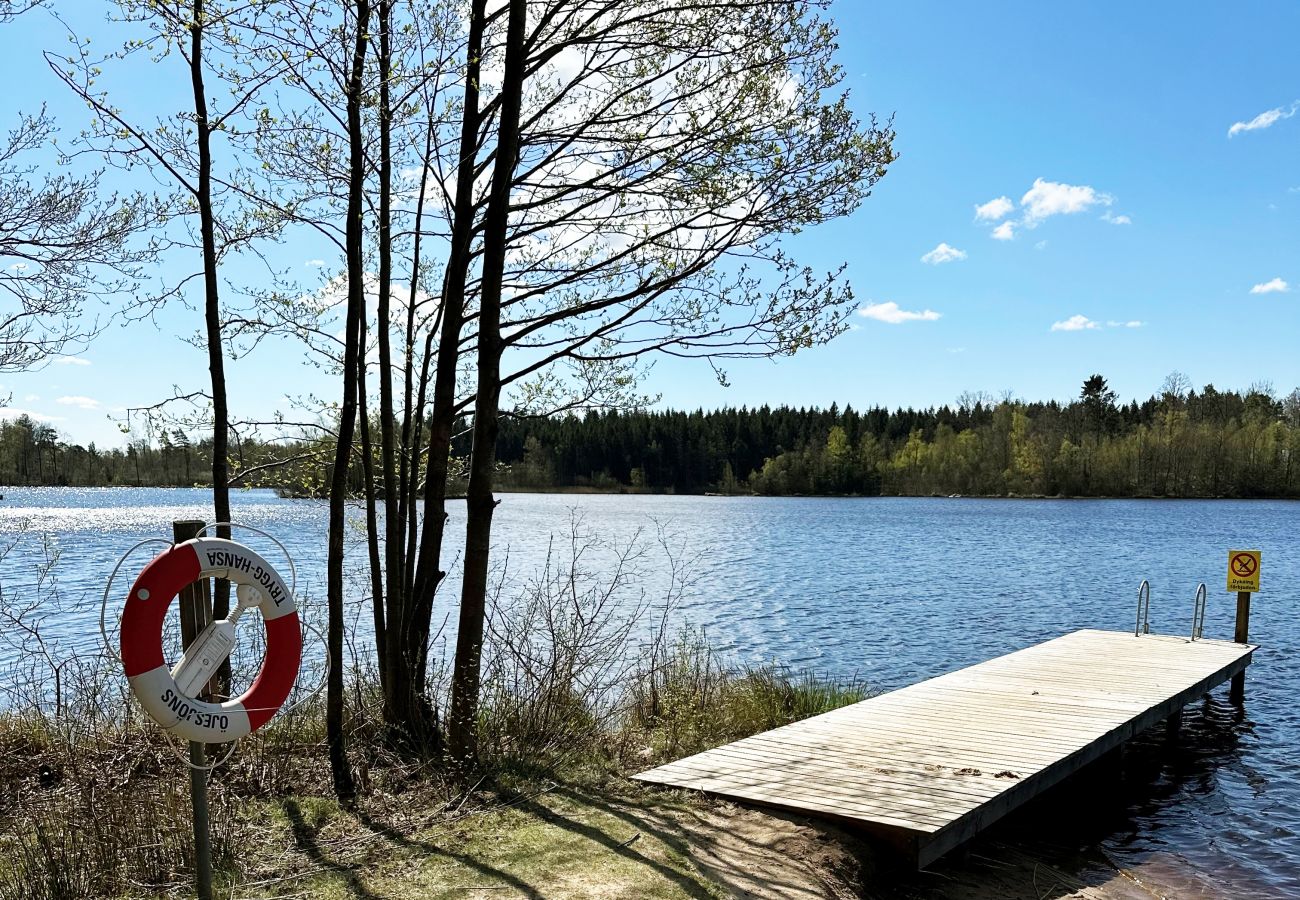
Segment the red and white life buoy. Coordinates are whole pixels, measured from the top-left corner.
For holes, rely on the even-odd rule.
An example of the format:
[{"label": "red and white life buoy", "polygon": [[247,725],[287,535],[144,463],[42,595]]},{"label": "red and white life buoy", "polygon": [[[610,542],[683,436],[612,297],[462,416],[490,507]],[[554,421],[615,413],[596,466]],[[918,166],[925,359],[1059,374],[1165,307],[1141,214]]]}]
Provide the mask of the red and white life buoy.
[{"label": "red and white life buoy", "polygon": [[[289,696],[298,674],[303,640],[294,598],[280,576],[258,553],[236,542],[218,538],[197,538],[171,547],[148,564],[133,583],[121,619],[120,642],[121,656],[131,688],[143,708],[158,724],[182,738],[196,742],[217,743],[234,741],[265,725]],[[249,689],[240,696],[217,704],[183,695],[163,657],[163,622],[169,606],[182,589],[201,579],[214,577],[257,588],[265,630],[266,655],[261,669]]]}]

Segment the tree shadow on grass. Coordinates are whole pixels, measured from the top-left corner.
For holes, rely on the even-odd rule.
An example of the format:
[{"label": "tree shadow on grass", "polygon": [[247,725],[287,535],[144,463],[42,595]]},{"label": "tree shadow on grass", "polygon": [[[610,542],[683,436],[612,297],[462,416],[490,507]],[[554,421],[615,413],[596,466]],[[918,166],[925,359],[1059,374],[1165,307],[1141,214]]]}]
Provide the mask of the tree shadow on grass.
[{"label": "tree shadow on grass", "polygon": [[286,799],[281,804],[284,812],[289,821],[296,844],[312,861],[330,871],[340,875],[346,880],[348,889],[359,900],[383,900],[378,895],[373,893],[366,887],[357,871],[359,865],[343,863],[331,858],[324,853],[316,839],[316,831],[308,825],[297,802],[292,799]]},{"label": "tree shadow on grass", "polygon": [[[565,815],[531,798],[524,802],[515,804],[514,808],[535,818],[593,842],[622,857],[647,868],[673,883],[687,896],[693,898],[709,898],[713,895],[692,878],[666,865],[645,856],[629,843],[619,841],[598,828]],[[516,876],[490,866],[470,856],[445,849],[430,842],[406,835],[368,816],[363,812],[357,812],[358,819],[368,828],[400,846],[446,857],[515,888],[523,895],[534,900],[542,900],[544,894]],[[629,824],[659,839],[672,850],[684,856],[690,854],[685,839],[651,827],[634,819]],[[570,794],[562,789],[557,789],[578,803],[611,813],[614,808],[584,795]]]},{"label": "tree shadow on grass", "polygon": [[530,900],[544,900],[544,895],[534,887],[515,875],[489,865],[467,854],[456,852],[424,840],[409,836],[359,810],[354,813],[359,821],[367,828],[392,843],[408,849],[453,860],[489,878],[495,879],[513,888]]},{"label": "tree shadow on grass", "polygon": [[[694,824],[693,828],[677,817],[644,806],[626,805],[571,788],[558,788],[558,792],[578,802],[597,808],[637,829],[653,836],[681,854],[689,857],[713,879],[731,892],[744,897],[756,883],[776,895],[807,896],[811,882],[781,880],[766,863],[774,853],[782,852],[770,844],[751,838],[738,829],[727,834],[731,850],[725,854],[729,861],[721,865],[713,864],[692,850],[691,838],[681,832],[685,828],[706,849],[715,842],[709,836],[715,827],[695,809],[685,809],[679,814]],[[775,810],[762,810],[766,815],[798,824],[803,821],[803,817],[791,816]],[[808,877],[821,879],[824,874],[809,870]]]},{"label": "tree shadow on grass", "polygon": [[[672,882],[688,896],[694,898],[708,898],[714,896],[694,879],[668,866],[649,858],[636,850],[630,841],[620,842],[596,827],[576,820],[531,799],[518,807],[549,823],[594,842],[623,857],[653,870],[662,877]],[[689,856],[689,846],[681,836],[673,835],[634,816],[619,813],[615,807],[584,794],[562,787],[556,787],[556,793],[567,797],[573,802],[603,811],[656,838],[674,851],[684,856]]]}]

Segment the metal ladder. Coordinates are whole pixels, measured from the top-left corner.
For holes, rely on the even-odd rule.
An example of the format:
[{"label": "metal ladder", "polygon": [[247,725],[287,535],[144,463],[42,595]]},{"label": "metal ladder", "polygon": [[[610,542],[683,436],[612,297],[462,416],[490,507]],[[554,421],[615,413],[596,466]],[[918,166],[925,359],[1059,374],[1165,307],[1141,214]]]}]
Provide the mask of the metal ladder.
[{"label": "metal ladder", "polygon": [[1207,589],[1203,582],[1198,585],[1194,600],[1194,611],[1191,632],[1191,640],[1195,641],[1202,638],[1206,609]]},{"label": "metal ladder", "polygon": [[1149,582],[1143,578],[1138,591],[1137,620],[1135,626],[1135,637],[1150,633],[1149,620],[1150,592]]}]

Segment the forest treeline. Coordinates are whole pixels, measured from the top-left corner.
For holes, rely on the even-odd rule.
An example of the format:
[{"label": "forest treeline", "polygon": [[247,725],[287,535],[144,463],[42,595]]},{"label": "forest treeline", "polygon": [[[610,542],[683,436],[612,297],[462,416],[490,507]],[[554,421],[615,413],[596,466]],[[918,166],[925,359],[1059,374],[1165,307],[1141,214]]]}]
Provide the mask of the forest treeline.
[{"label": "forest treeline", "polygon": [[[54,425],[34,420],[26,414],[0,422],[0,484],[31,486],[119,486],[206,487],[211,485],[212,437],[191,436],[179,428],[156,432],[151,436],[132,439],[125,446],[99,449],[93,441],[86,446],[63,439]],[[321,445],[315,442],[264,442],[252,438],[232,442],[230,457],[237,485],[282,487],[315,483],[313,469],[318,470]],[[315,462],[304,471],[303,456]]]},{"label": "forest treeline", "polygon": [[[1101,376],[1088,378],[1074,402],[1027,402],[966,395],[958,404],[923,409],[747,407],[704,411],[611,411],[552,418],[504,417],[499,424],[499,482],[505,489],[750,493],[773,495],[901,495],[1267,497],[1300,497],[1300,389],[1280,399],[1267,390],[1167,389],[1139,403],[1120,404]],[[61,441],[55,427],[23,417],[0,423],[0,483],[30,485],[192,486],[208,484],[212,441],[192,439],[178,428],[105,451]],[[261,442],[246,439],[233,444],[231,462],[237,485],[277,487],[296,494],[318,494],[327,481],[332,441]],[[452,456],[463,460],[470,453],[469,433],[460,427]]]},{"label": "forest treeline", "polygon": [[773,495],[818,494],[1241,497],[1300,497],[1300,389],[1279,400],[1267,387],[1243,392],[1185,388],[1182,377],[1145,401],[1120,404],[1104,378],[1096,374],[1085,381],[1078,398],[1069,403],[1014,401],[967,395],[956,405],[917,410],[764,407],[687,412],[612,412],[559,419],[507,419],[500,427],[500,459],[511,467],[503,481],[517,488],[582,487],[613,489],[622,486],[672,492],[748,492]]}]

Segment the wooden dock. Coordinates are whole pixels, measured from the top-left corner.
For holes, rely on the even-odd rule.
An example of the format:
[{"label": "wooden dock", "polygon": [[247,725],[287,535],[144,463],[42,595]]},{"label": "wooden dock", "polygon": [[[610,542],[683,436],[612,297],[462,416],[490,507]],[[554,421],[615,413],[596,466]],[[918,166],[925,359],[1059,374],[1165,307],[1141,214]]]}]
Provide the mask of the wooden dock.
[{"label": "wooden dock", "polygon": [[902,848],[924,866],[1137,733],[1161,721],[1247,667],[1255,647],[1223,641],[1090,630],[1081,631],[643,772],[636,779],[839,820],[862,828]]}]

